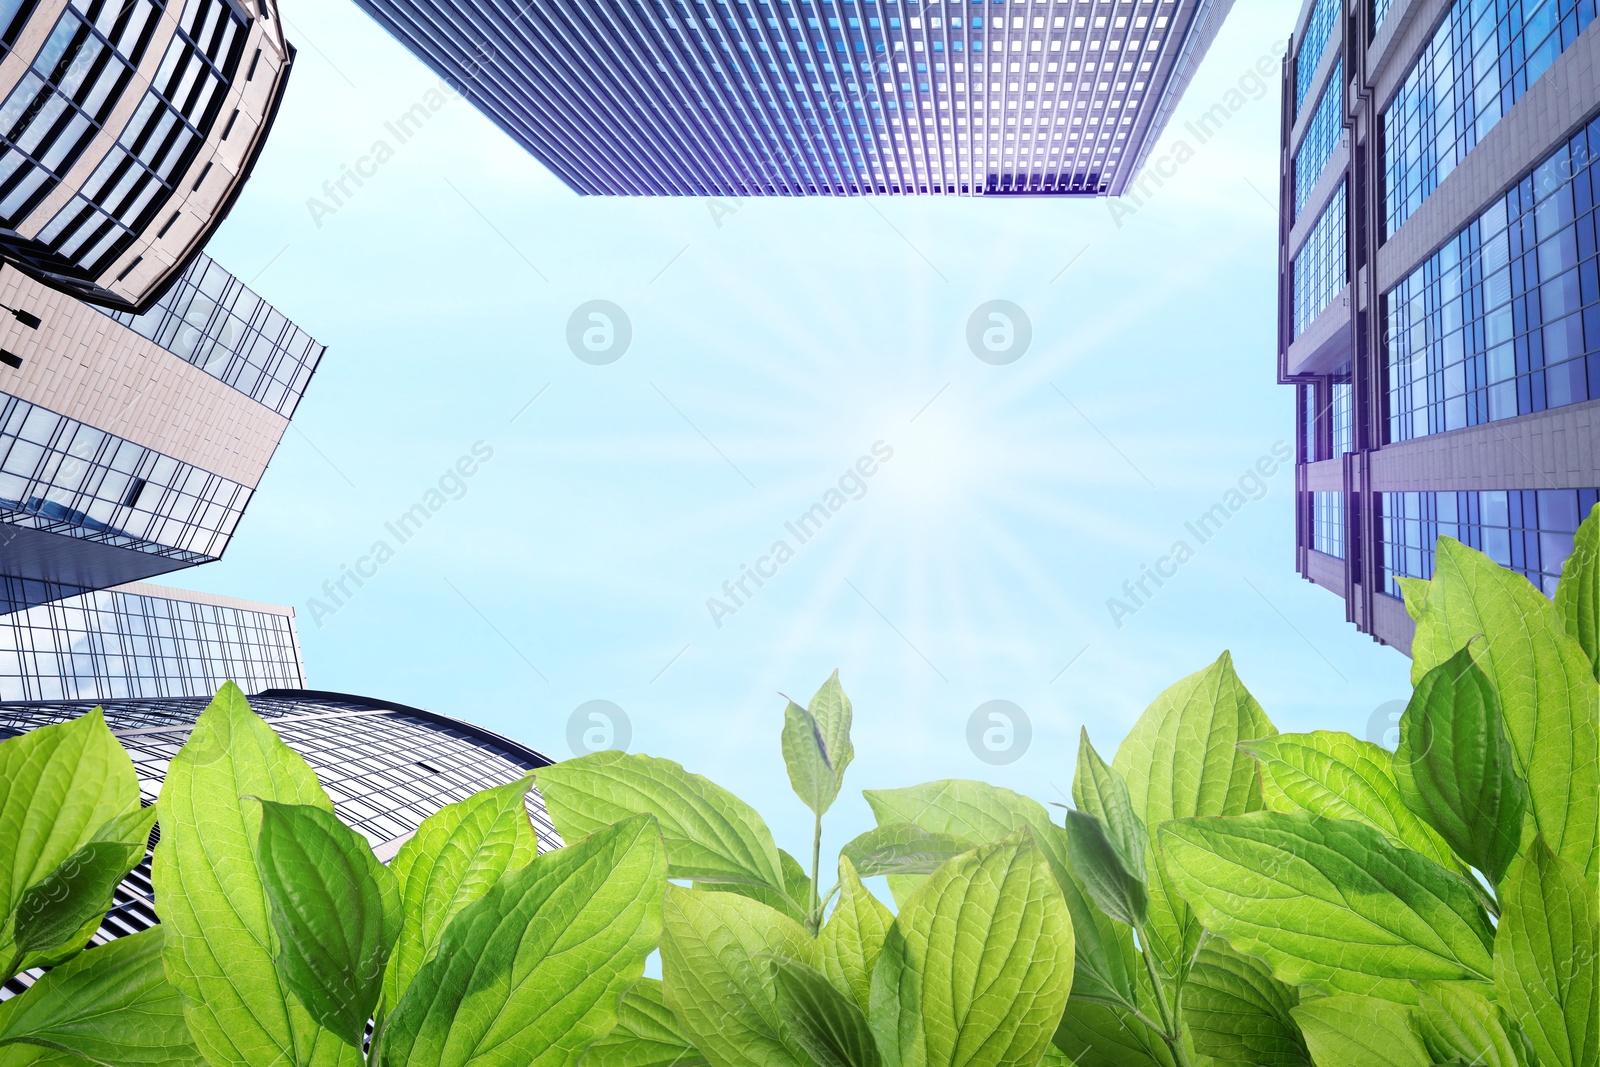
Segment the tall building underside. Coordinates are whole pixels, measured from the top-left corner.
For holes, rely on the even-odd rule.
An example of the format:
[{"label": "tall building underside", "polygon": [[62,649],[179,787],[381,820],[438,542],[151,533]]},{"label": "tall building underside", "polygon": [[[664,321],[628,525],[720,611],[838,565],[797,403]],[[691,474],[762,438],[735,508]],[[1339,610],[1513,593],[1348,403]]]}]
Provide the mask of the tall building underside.
[{"label": "tall building underside", "polygon": [[1436,539],[1443,534],[1479,549],[1552,595],[1578,523],[1600,499],[1600,274],[1595,207],[1600,190],[1600,39],[1593,0],[1307,0],[1284,65],[1281,173],[1279,379],[1298,387],[1297,566],[1301,575],[1345,598],[1347,618],[1376,639],[1409,652],[1414,627],[1400,596],[1399,577],[1432,577]]}]

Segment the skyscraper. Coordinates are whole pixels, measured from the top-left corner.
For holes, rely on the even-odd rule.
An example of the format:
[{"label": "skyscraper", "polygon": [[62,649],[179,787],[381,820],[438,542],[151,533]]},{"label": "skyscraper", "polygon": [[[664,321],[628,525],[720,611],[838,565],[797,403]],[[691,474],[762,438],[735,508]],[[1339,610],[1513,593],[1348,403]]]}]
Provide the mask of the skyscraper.
[{"label": "skyscraper", "polygon": [[1600,38],[1592,0],[1308,0],[1300,13],[1284,72],[1281,175],[1279,377],[1298,386],[1297,563],[1301,575],[1345,597],[1347,618],[1381,641],[1409,651],[1413,631],[1396,578],[1432,576],[1434,541],[1444,534],[1480,549],[1552,594],[1577,524],[1600,497],[1600,301],[1595,204],[1600,191]]},{"label": "skyscraper", "polygon": [[[447,717],[383,701],[316,691],[281,688],[250,697],[251,706],[313,767],[341,818],[368,838],[379,858],[388,862],[428,815],[481,789],[510,782],[551,761],[539,753],[490,732]],[[208,701],[205,697],[103,701],[106,722],[132,756],[145,805],[154,803],[169,761],[182,745]],[[117,888],[113,905],[94,940],[98,943],[151,927],[156,922],[148,852],[145,859]],[[0,703],[0,740],[84,714],[97,702]],[[537,792],[530,792],[526,803],[543,852],[561,844]],[[27,973],[8,989],[0,988],[0,999],[33,980]]]},{"label": "skyscraper", "polygon": [[357,0],[381,25],[573,189],[582,194],[751,196],[891,193],[1117,195],[1134,179],[1231,5],[1231,0],[932,0],[691,0],[524,3],[519,0]]},{"label": "skyscraper", "polygon": [[325,349],[204,254],[198,254],[181,278],[143,315],[109,311],[54,290],[8,266],[0,267],[0,303],[39,318],[37,329],[11,317],[0,317],[0,614],[220,558]]},{"label": "skyscraper", "polygon": [[248,693],[272,689],[303,689],[306,685],[293,609],[140,583],[136,583],[53,601],[0,617],[0,702],[97,700],[210,696],[231,679]]},{"label": "skyscraper", "polygon": [[261,151],[284,91],[293,56],[270,0],[16,0],[4,0],[0,10],[0,256],[34,278],[87,300],[126,310],[145,310],[183,273],[230,209]]}]

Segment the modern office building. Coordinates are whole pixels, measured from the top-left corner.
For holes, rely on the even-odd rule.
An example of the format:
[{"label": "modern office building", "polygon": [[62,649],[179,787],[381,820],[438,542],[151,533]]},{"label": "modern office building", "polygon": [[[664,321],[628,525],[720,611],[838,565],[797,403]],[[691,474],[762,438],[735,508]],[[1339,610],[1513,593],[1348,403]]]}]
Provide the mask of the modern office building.
[{"label": "modern office building", "polygon": [[[1136,177],[1233,0],[932,0],[688,0],[525,3],[519,0],[356,0],[389,32],[574,190],[582,194],[719,196],[905,194],[1006,195],[1118,195]],[[395,131],[406,135],[427,120],[431,108],[421,103],[396,118]]]},{"label": "modern office building", "polygon": [[38,317],[38,327],[0,315],[0,614],[177,570],[220,558],[325,349],[202,253],[152,307],[140,315],[111,311],[66,295],[9,266],[0,266],[0,304]]},{"label": "modern office building", "polygon": [[283,94],[294,55],[271,0],[6,0],[0,3],[0,257],[40,281],[89,301],[124,310],[144,311],[184,273],[233,204],[261,151]]},{"label": "modern office building", "polygon": [[0,702],[79,701],[177,697],[209,697],[230,679],[248,693],[305,688],[306,682],[292,608],[136,583],[53,601],[0,617]]},{"label": "modern office building", "polygon": [[[341,818],[368,838],[380,859],[390,860],[423,820],[444,805],[461,800],[482,789],[511,782],[552,761],[531,749],[460,721],[402,705],[346,695],[297,689],[271,689],[250,698],[251,707],[315,770]],[[183,744],[209,698],[111,700],[100,702],[109,726],[129,752],[140,780],[143,803],[154,803],[169,762]],[[148,928],[156,922],[148,856],[117,888],[113,905],[96,936],[97,943]],[[65,721],[89,711],[97,701],[0,703],[0,741],[37,727]],[[561,845],[537,792],[529,792],[527,805],[542,851]],[[0,999],[25,987],[33,976],[25,975],[0,993]]]},{"label": "modern office building", "polygon": [[1600,38],[1593,0],[1309,0],[1300,12],[1284,67],[1281,171],[1279,377],[1298,389],[1298,572],[1345,598],[1348,619],[1380,641],[1408,651],[1413,633],[1396,578],[1431,576],[1436,537],[1445,534],[1482,550],[1552,594],[1578,522],[1600,498],[1600,303],[1595,206],[1600,193]]}]

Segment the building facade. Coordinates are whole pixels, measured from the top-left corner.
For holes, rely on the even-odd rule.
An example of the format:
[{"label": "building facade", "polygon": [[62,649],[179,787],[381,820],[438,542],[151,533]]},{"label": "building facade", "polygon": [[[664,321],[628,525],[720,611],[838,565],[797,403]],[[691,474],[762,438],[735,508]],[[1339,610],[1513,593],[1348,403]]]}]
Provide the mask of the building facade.
[{"label": "building facade", "polygon": [[325,349],[203,253],[192,257],[184,274],[143,314],[111,311],[64,294],[9,266],[0,266],[0,304],[37,316],[38,327],[0,315],[0,614],[181,569],[221,557]]},{"label": "building facade", "polygon": [[1445,534],[1479,549],[1552,594],[1578,523],[1600,499],[1600,278],[1595,207],[1600,191],[1600,31],[1594,30],[1595,0],[1308,0],[1300,12],[1283,70],[1278,378],[1298,389],[1297,570],[1309,580],[1344,597],[1348,619],[1380,641],[1409,652],[1413,631],[1396,578],[1432,576],[1435,539]]},{"label": "building facade", "polygon": [[[389,861],[427,816],[482,789],[509,783],[552,761],[537,752],[469,724],[402,705],[346,695],[296,689],[272,689],[249,698],[252,707],[314,769],[341,818],[368,838],[380,860]],[[146,806],[155,802],[169,761],[182,746],[209,697],[102,701],[106,722],[131,755]],[[147,857],[116,889],[113,905],[95,938],[95,944],[148,928],[157,922]],[[0,703],[0,741],[37,727],[62,722],[88,712],[96,702]],[[527,807],[543,852],[562,844],[536,791],[528,793]],[[34,977],[27,973],[0,992],[0,999],[25,987]]]},{"label": "building facade", "polygon": [[271,0],[10,0],[0,5],[0,257],[32,277],[83,299],[123,310],[144,311],[184,273],[233,204],[262,149],[285,88],[293,57]]},{"label": "building facade", "polygon": [[582,194],[727,196],[905,194],[988,195],[1118,195],[1136,177],[1233,0],[1027,0],[917,3],[912,0],[690,0],[523,3],[518,0],[357,0],[382,26],[574,190]]},{"label": "building facade", "polygon": [[280,689],[304,689],[306,682],[292,608],[135,583],[50,602],[0,617],[0,702],[72,701],[211,696],[229,679],[249,693]]}]

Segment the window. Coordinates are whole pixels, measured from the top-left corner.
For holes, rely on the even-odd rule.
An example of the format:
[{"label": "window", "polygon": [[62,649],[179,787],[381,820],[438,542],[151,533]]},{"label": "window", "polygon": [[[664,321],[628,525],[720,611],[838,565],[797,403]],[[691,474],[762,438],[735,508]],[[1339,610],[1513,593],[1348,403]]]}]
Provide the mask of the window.
[{"label": "window", "polygon": [[[1339,0],[1318,0],[1309,18],[1296,58],[1295,115],[1299,112],[1336,24],[1340,8]],[[1158,27],[1164,23],[1166,19],[1157,19]]]},{"label": "window", "polygon": [[1388,396],[1387,435],[1391,443],[1600,398],[1600,263],[1596,259],[1596,215],[1591,163],[1600,138],[1599,119],[1543,161],[1390,292],[1383,299],[1387,324],[1383,357]]},{"label": "window", "polygon": [[1332,155],[1342,134],[1343,69],[1342,60],[1336,64],[1331,78],[1324,90],[1294,159],[1294,219],[1299,217],[1313,188]]},{"label": "window", "polygon": [[1336,491],[1317,491],[1312,493],[1312,548],[1321,553],[1343,559],[1345,555],[1343,494]]},{"label": "window", "polygon": [[1345,287],[1348,281],[1346,258],[1346,186],[1341,184],[1332,200],[1317,221],[1291,266],[1294,307],[1293,337],[1298,338]]},{"label": "window", "polygon": [[1525,575],[1548,596],[1554,596],[1564,562],[1573,550],[1573,535],[1582,519],[1600,502],[1600,489],[1379,493],[1382,514],[1384,590],[1391,596],[1402,596],[1397,577],[1432,578],[1437,538],[1445,535],[1482,552],[1501,565]]}]

